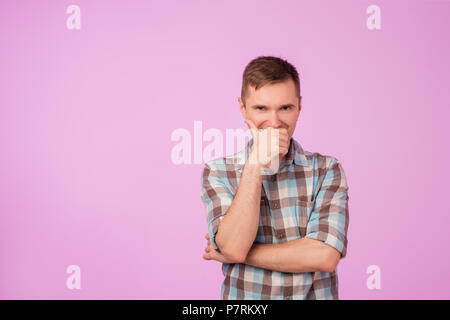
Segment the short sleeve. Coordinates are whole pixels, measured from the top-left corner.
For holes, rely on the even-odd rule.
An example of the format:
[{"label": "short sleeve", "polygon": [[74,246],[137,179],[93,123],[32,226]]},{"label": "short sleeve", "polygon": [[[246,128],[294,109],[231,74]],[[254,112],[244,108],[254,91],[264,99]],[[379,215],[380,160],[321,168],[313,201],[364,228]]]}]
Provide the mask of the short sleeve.
[{"label": "short sleeve", "polygon": [[311,212],[307,226],[306,237],[322,241],[326,244],[334,248],[341,253],[341,258],[346,257],[347,247],[347,233],[349,221],[348,198],[348,187],[344,170],[339,162],[333,158],[327,170],[324,178],[316,197],[314,206]]},{"label": "short sleeve", "polygon": [[215,239],[219,224],[234,200],[234,194],[230,191],[227,178],[226,180],[226,172],[217,170],[214,165],[210,165],[206,163],[202,173],[201,181],[202,187],[201,197],[205,207],[207,216],[208,230],[209,235],[212,246],[220,253],[220,250],[217,246]]}]

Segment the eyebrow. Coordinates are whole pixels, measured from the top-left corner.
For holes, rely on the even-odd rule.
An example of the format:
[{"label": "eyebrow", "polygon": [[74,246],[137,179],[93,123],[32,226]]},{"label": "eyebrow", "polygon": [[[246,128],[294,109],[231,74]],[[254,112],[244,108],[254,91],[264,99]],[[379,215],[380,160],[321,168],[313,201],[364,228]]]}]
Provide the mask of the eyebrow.
[{"label": "eyebrow", "polygon": [[[254,105],[249,108],[263,107],[268,108],[267,106],[260,104],[256,104]],[[295,105],[291,104],[283,104],[285,105],[281,105],[280,108],[288,106],[295,107]]]}]

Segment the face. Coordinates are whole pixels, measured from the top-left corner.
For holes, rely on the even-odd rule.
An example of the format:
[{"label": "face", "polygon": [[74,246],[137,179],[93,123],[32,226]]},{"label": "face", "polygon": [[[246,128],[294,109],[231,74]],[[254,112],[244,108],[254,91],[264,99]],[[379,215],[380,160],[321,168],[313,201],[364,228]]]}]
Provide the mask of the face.
[{"label": "face", "polygon": [[274,84],[268,84],[255,91],[254,87],[250,86],[245,101],[245,107],[241,98],[237,98],[240,104],[240,110],[244,118],[252,120],[258,129],[262,129],[270,127],[275,128],[286,128],[291,139],[301,110],[301,98],[296,97],[295,89],[295,85],[292,79],[283,82]]}]

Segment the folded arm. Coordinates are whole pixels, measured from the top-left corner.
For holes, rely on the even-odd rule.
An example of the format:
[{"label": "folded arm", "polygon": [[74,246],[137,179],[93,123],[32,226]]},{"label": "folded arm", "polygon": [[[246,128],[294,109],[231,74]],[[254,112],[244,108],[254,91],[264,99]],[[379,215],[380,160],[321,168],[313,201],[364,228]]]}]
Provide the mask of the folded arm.
[{"label": "folded arm", "polygon": [[333,158],[326,173],[319,184],[319,190],[315,198],[315,205],[309,217],[306,237],[299,239],[277,244],[253,244],[244,259],[231,259],[220,254],[220,252],[209,250],[213,246],[208,242],[204,258],[208,260],[216,260],[225,263],[243,263],[270,270],[295,273],[320,271],[325,272],[334,272],[341,258],[346,257],[347,245],[347,231],[349,222],[348,205],[348,189],[345,174],[339,162]]},{"label": "folded arm", "polygon": [[307,238],[302,238],[295,240],[277,244],[254,244],[248,254],[244,263],[250,265],[261,268],[275,271],[295,273],[322,271],[320,272],[333,272],[340,257],[340,253],[336,250],[320,241]]},{"label": "folded arm", "polygon": [[319,184],[319,190],[315,198],[315,204],[310,214],[307,226],[306,237],[299,239],[277,244],[254,244],[248,254],[244,263],[266,269],[284,272],[312,272],[319,271],[331,273],[335,270],[341,258],[346,257],[347,239],[347,233],[349,221],[348,202],[348,187],[345,174],[341,165],[336,159],[332,159],[326,172]]}]

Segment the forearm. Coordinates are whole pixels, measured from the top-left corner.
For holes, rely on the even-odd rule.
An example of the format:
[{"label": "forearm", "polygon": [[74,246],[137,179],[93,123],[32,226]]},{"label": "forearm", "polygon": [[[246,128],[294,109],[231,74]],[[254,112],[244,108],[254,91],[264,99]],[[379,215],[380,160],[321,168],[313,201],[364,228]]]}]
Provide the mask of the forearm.
[{"label": "forearm", "polygon": [[244,260],[254,241],[257,233],[259,222],[260,203],[262,183],[261,170],[261,166],[250,164],[248,160],[243,169],[239,186],[232,204],[227,213],[219,224],[218,231],[215,238],[216,244],[224,255],[240,261]]},{"label": "forearm", "polygon": [[246,264],[261,268],[275,271],[295,273],[323,271],[324,272],[329,272],[329,262],[326,249],[323,243],[317,240],[304,238],[278,244],[254,244],[250,250],[244,262]]}]

